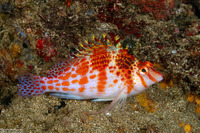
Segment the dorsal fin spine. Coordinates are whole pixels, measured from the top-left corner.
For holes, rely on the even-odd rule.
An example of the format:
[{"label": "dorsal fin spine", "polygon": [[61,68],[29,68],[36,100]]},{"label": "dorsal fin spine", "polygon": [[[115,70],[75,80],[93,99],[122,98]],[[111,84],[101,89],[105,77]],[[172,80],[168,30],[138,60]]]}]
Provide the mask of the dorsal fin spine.
[{"label": "dorsal fin spine", "polygon": [[116,46],[116,48],[117,48],[121,49],[122,47],[121,48],[121,43],[119,41]]},{"label": "dorsal fin spine", "polygon": [[114,40],[111,40],[109,35],[105,34],[104,33],[100,39],[97,38],[93,35],[92,34],[91,41],[85,40],[81,41],[79,44],[79,46],[83,49],[77,49],[78,53],[77,52],[76,57],[84,57],[91,54],[97,50],[98,48],[102,49],[100,48],[106,49],[110,51],[117,51],[122,48],[121,45],[120,41],[120,37],[118,36],[116,36],[112,39]]}]

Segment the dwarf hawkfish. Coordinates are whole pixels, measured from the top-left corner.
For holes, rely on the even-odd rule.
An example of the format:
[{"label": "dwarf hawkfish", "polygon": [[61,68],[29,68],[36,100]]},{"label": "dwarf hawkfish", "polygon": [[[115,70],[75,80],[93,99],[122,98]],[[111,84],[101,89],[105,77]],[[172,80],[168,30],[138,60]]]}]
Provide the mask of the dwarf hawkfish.
[{"label": "dwarf hawkfish", "polygon": [[29,96],[33,96],[50,92],[50,95],[54,96],[58,98],[69,99],[83,100],[90,99],[93,101],[112,101],[109,106],[104,109],[99,111],[98,113],[104,113],[108,112],[113,109],[117,105],[124,106],[126,102],[127,97],[134,95],[143,91],[153,84],[157,83],[163,79],[163,77],[161,73],[153,69],[153,65],[147,61],[143,62],[138,60],[132,55],[128,53],[128,49],[123,49],[119,40],[119,37],[116,36],[114,42],[108,35],[104,35],[98,39],[94,36],[92,37],[92,41],[84,41],[84,43],[80,43],[81,48],[74,58],[67,59],[56,64],[53,68],[49,70],[47,77],[38,76],[30,73],[22,74],[24,75],[19,76],[19,95],[26,97]]}]

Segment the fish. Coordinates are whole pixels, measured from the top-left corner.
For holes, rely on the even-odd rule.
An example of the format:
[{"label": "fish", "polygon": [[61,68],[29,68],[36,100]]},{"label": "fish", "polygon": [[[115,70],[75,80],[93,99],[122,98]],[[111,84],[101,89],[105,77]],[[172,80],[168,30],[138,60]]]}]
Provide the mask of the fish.
[{"label": "fish", "polygon": [[104,34],[98,38],[92,35],[92,39],[88,41],[82,41],[79,45],[78,53],[74,54],[70,59],[67,59],[58,63],[49,70],[46,77],[35,75],[30,73],[26,73],[18,77],[19,83],[19,95],[24,97],[40,95],[49,92],[51,96],[59,98],[66,99],[85,100],[90,99],[93,101],[111,101],[111,103],[105,108],[96,113],[106,113],[114,109],[118,104],[121,108],[125,106],[127,97],[137,94],[145,90],[150,86],[156,83],[161,81],[163,79],[163,75],[159,72],[154,69],[152,64],[148,61],[143,62],[139,60],[134,56],[128,53],[128,48],[123,48],[119,37],[117,35],[113,40],[108,34]]}]

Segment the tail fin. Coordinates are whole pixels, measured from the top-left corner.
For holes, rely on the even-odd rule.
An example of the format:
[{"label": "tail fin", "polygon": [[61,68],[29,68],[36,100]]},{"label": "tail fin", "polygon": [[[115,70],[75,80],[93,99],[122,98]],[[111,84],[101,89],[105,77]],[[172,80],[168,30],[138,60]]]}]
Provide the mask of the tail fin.
[{"label": "tail fin", "polygon": [[40,86],[45,83],[44,82],[42,79],[42,77],[34,75],[30,73],[25,73],[27,74],[24,74],[20,76],[19,75],[18,81],[19,79],[19,90],[18,94],[25,97],[30,96],[38,95],[41,94],[45,93],[45,90],[46,88]]}]

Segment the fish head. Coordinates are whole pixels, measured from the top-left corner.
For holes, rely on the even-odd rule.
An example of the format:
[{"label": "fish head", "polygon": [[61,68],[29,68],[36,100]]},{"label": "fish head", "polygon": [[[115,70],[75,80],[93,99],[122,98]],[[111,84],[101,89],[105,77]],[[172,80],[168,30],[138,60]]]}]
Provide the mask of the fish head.
[{"label": "fish head", "polygon": [[154,84],[161,81],[163,79],[163,75],[159,72],[154,69],[152,64],[149,62],[148,61],[144,62],[139,61],[139,63],[137,65],[137,69],[135,70],[134,77],[134,88],[140,92],[141,91],[142,91],[147,88],[153,84]]}]

